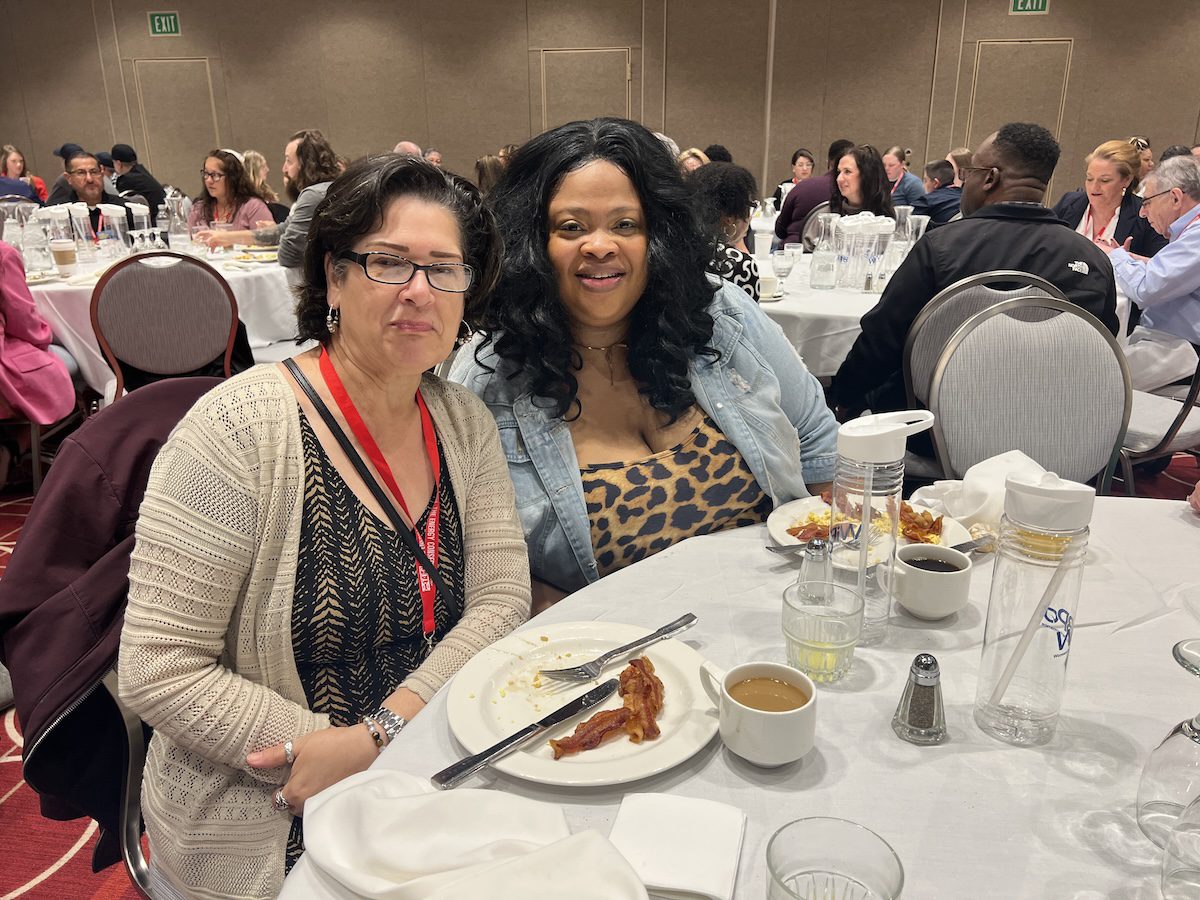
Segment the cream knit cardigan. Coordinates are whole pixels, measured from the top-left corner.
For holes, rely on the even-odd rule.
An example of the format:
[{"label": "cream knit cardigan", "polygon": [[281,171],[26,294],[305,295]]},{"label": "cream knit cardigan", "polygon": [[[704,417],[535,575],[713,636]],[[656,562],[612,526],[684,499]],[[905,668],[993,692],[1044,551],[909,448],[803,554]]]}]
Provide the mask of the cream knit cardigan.
[{"label": "cream knit cardigan", "polygon": [[[130,592],[119,652],[120,699],[155,729],[145,769],[142,806],[154,864],[193,898],[274,897],[281,888],[290,815],[273,809],[272,793],[285,779],[285,770],[251,770],[245,755],[329,725],[328,717],[308,710],[291,645],[291,609],[300,539],[305,471],[297,400],[281,369],[261,365],[222,384],[199,400],[176,428],[154,464],[138,520],[129,576]],[[460,621],[403,684],[427,701],[477,651],[505,635],[529,616],[530,602],[527,555],[506,462],[494,421],[486,406],[466,389],[426,375],[421,388],[441,439],[447,468],[460,509],[465,549],[465,611]]]}]

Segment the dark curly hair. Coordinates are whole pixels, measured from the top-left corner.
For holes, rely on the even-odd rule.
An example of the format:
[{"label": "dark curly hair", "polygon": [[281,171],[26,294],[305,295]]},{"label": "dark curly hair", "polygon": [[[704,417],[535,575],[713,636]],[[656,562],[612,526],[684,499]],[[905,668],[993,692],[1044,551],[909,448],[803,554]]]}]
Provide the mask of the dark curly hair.
[{"label": "dark curly hair", "polygon": [[[221,161],[235,212],[248,200],[258,198],[259,195],[242,161],[232,153],[223,149],[214,149],[206,155],[205,159],[215,158]],[[212,220],[215,212],[216,203],[210,192],[207,183],[202,179],[202,190],[194,202],[201,207],[201,220],[206,223]]]},{"label": "dark curly hair", "polygon": [[309,229],[304,264],[305,283],[297,292],[298,344],[311,339],[326,343],[331,339],[325,319],[328,313],[326,259],[333,259],[334,278],[341,279],[350,263],[337,259],[343,251],[351,250],[358,239],[381,227],[388,203],[399,197],[413,197],[443,206],[453,214],[459,225],[464,262],[474,268],[474,279],[465,296],[464,321],[470,326],[477,324],[483,303],[496,283],[501,265],[502,243],[493,212],[484,206],[478,190],[466,179],[443,171],[419,157],[388,154],[356,160],[331,184],[325,198],[317,206]]},{"label": "dark curly hair", "polygon": [[312,129],[304,129],[293,134],[287,142],[297,141],[296,156],[300,166],[300,170],[295,181],[288,180],[287,189],[293,200],[297,199],[301,191],[314,184],[332,181],[340,175],[342,170],[341,162],[328,141],[320,130]]},{"label": "dark curly hair", "polygon": [[[870,212],[878,216],[896,217],[890,191],[890,184],[887,178],[880,153],[870,145],[861,145],[848,149],[843,156],[850,156],[855,160],[859,173],[862,201],[859,211]],[[830,204],[830,210],[840,215],[846,215],[849,202],[842,194],[837,182],[837,171],[835,167]],[[840,159],[835,162],[835,166],[840,166]]]},{"label": "dark curly hair", "polygon": [[749,219],[751,206],[757,194],[757,186],[754,176],[746,169],[733,163],[714,162],[698,169],[687,178],[692,187],[696,212],[709,239],[725,243],[729,242],[722,229],[722,218]]},{"label": "dark curly hair", "polygon": [[720,356],[710,345],[714,322],[707,310],[717,288],[704,274],[712,252],[694,211],[690,192],[663,143],[639,123],[617,118],[599,118],[562,125],[532,139],[511,156],[503,178],[489,197],[506,239],[505,269],[482,318],[485,338],[476,351],[476,361],[488,345],[514,369],[510,377],[528,377],[532,392],[557,418],[579,413],[577,371],[582,365],[559,294],[556,274],[548,255],[548,207],[564,176],[590,162],[603,159],[617,166],[631,181],[643,207],[648,243],[648,278],[645,290],[632,312],[627,336],[629,368],[643,397],[672,421],[696,402],[689,380],[689,361],[698,354],[714,359]]},{"label": "dark curly hair", "polygon": [[993,140],[993,147],[999,159],[1005,163],[1013,177],[1031,177],[1048,184],[1060,158],[1061,148],[1049,130],[1038,124],[1014,122],[1005,124],[997,131]]}]

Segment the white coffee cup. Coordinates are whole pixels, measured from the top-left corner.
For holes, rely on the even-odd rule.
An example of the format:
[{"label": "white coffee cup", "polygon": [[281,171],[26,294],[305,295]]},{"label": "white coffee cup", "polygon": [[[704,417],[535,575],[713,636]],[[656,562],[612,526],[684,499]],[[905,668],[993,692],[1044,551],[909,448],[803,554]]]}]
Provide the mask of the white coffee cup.
[{"label": "white coffee cup", "polygon": [[[891,592],[896,601],[910,614],[920,619],[935,620],[947,617],[965,607],[968,603],[972,568],[970,556],[949,547],[929,544],[909,544],[898,549]],[[913,561],[923,559],[939,561],[953,567],[954,571],[933,571],[913,565]]]},{"label": "white coffee cup", "polygon": [[759,292],[760,298],[773,298],[779,291],[779,280],[777,275],[760,272],[759,277]]},{"label": "white coffee cup", "polygon": [[[705,662],[700,669],[701,682],[718,709],[719,729],[722,740],[731,752],[753,764],[765,767],[776,767],[799,760],[814,747],[817,698],[815,685],[807,675],[785,664],[770,662],[753,662],[740,664],[725,672],[710,662]],[[747,679],[766,678],[784,682],[801,690],[808,700],[796,708],[780,711],[768,711],[744,705],[730,695],[729,689]]]},{"label": "white coffee cup", "polygon": [[64,276],[69,276],[73,274],[76,268],[77,260],[77,252],[74,240],[57,238],[49,241],[49,249],[60,274]]}]

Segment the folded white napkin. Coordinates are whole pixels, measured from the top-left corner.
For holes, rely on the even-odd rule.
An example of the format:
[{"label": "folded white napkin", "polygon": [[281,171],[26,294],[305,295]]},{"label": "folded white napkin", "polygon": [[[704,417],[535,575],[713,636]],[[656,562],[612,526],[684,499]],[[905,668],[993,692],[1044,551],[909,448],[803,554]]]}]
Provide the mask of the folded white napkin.
[{"label": "folded white napkin", "polygon": [[977,523],[994,528],[998,526],[1004,507],[1005,483],[1008,475],[1017,474],[1039,477],[1046,470],[1021,451],[1012,450],[984,460],[971,467],[965,472],[963,480],[938,481],[913,493],[910,502],[926,506],[936,513],[948,515],[968,527]]},{"label": "folded white napkin", "polygon": [[306,802],[304,822],[305,854],[286,879],[280,898],[385,898],[391,900],[445,900],[468,897],[526,900],[568,897],[589,900],[645,900],[646,892],[637,876],[613,846],[597,832],[585,831],[571,837],[561,808],[496,791],[465,789],[435,793],[425,780],[397,771],[367,770],[335,785]]},{"label": "folded white napkin", "polygon": [[672,898],[709,898],[713,900],[732,900],[746,819],[742,810],[719,802],[661,794],[626,794],[610,833],[610,841],[630,863],[653,897]]}]

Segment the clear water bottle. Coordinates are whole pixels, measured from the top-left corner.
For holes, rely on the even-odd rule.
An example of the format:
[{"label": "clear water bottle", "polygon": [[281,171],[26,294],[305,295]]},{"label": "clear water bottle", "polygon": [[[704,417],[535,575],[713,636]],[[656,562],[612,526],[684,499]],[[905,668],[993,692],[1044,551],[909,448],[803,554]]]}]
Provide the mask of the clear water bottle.
[{"label": "clear water bottle", "polygon": [[810,288],[822,290],[830,290],[837,286],[837,254],[834,244],[834,223],[839,217],[834,213],[822,213],[817,215],[820,232],[813,254],[810,267]]},{"label": "clear water bottle", "polygon": [[975,721],[983,731],[998,739],[1016,745],[1042,745],[1054,736],[1061,704],[1095,496],[1094,488],[1047,473],[1038,477],[1009,475],[989,600],[974,712]]},{"label": "clear water bottle", "polygon": [[838,436],[838,467],[833,485],[830,534],[833,581],[852,586],[864,600],[864,618],[859,644],[864,647],[881,642],[887,633],[892,597],[890,590],[898,536],[907,437],[932,427],[934,415],[925,409],[864,416],[840,425]]}]

